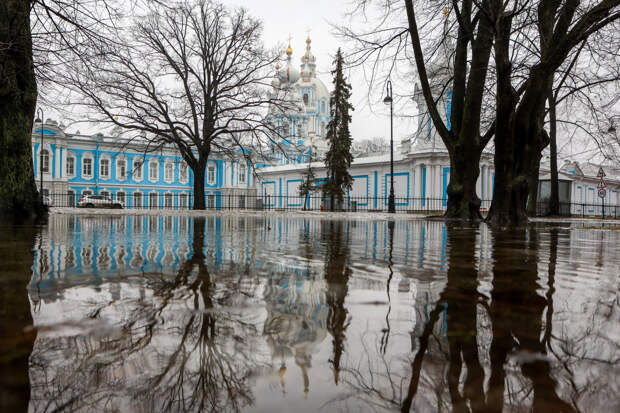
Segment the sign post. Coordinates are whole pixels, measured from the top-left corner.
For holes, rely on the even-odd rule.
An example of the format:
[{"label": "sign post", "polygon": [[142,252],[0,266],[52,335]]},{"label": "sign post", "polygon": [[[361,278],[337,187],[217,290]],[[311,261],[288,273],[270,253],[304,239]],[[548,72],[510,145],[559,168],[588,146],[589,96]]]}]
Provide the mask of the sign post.
[{"label": "sign post", "polygon": [[597,176],[600,180],[599,184],[597,185],[599,198],[601,198],[602,210],[602,216],[604,220],[605,218],[605,211],[604,200],[606,196],[606,184],[604,180],[604,178],[606,175],[602,167],[600,167]]}]

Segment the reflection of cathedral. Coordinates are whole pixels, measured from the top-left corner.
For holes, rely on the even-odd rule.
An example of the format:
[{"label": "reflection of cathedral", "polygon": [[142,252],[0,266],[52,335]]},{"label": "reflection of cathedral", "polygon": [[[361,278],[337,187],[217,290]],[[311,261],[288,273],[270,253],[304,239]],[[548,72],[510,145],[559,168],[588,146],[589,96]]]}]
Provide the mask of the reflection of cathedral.
[{"label": "reflection of cathedral", "polygon": [[327,311],[325,300],[325,280],[317,274],[315,279],[311,272],[285,272],[279,277],[274,277],[267,282],[264,294],[267,310],[267,317],[264,324],[264,334],[272,355],[272,360],[275,366],[279,367],[279,373],[283,392],[286,380],[285,375],[290,367],[288,363],[292,359],[300,369],[304,385],[304,392],[308,393],[310,385],[308,375],[308,370],[311,366],[312,355],[317,352],[327,333],[326,327]]}]

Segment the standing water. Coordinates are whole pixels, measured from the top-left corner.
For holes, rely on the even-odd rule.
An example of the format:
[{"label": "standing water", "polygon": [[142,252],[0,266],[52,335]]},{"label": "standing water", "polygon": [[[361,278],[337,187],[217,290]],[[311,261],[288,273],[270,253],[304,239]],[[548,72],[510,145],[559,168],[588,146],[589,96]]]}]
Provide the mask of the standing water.
[{"label": "standing water", "polygon": [[534,225],[522,230],[494,232],[484,225],[472,227],[425,220],[345,220],[279,216],[210,216],[201,218],[178,216],[125,216],[103,217],[52,215],[44,228],[0,228],[1,333],[2,369],[0,404],[34,412],[67,411],[172,412],[215,411],[302,412],[324,411],[507,412],[535,411],[578,412],[620,411],[620,367],[619,230]]}]

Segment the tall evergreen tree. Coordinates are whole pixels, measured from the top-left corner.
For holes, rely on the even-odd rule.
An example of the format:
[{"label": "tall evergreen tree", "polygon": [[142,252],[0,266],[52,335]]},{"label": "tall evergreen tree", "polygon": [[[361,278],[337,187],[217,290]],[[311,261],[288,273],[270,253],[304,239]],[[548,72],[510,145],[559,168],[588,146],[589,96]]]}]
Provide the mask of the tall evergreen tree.
[{"label": "tall evergreen tree", "polygon": [[352,161],[351,148],[352,140],[350,135],[349,124],[351,120],[350,111],[355,110],[349,101],[351,94],[351,86],[343,75],[343,58],[339,48],[334,62],[336,67],[332,72],[334,89],[330,98],[330,120],[327,126],[327,138],[329,146],[325,161],[327,168],[327,180],[322,187],[324,195],[330,198],[330,208],[334,211],[335,201],[342,203],[344,191],[351,188],[353,180],[348,170]]}]

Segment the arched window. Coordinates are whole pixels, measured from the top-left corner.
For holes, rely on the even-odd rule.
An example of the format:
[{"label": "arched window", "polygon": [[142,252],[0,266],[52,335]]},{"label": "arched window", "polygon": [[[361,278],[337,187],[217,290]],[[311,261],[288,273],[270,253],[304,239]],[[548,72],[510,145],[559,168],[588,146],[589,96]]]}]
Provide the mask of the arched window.
[{"label": "arched window", "polygon": [[104,158],[100,160],[100,174],[101,178],[105,179],[109,179],[110,167],[110,160],[106,158]]},{"label": "arched window", "polygon": [[142,175],[143,163],[142,159],[134,158],[133,163],[133,168],[132,173],[134,181],[138,181],[142,180]]},{"label": "arched window", "polygon": [[173,182],[174,176],[174,166],[172,162],[167,162],[165,163],[164,172],[164,180],[169,183]]},{"label": "arched window", "polygon": [[88,158],[84,157],[82,160],[82,173],[83,177],[87,177],[88,178],[92,177],[92,166],[93,162],[92,158]]},{"label": "arched window", "polygon": [[307,93],[304,93],[303,96],[303,101],[305,105],[308,105],[309,99],[309,97]]},{"label": "arched window", "polygon": [[116,176],[118,180],[122,180],[126,179],[126,174],[127,166],[126,160],[123,158],[118,158],[116,161]]},{"label": "arched window", "polygon": [[47,173],[49,172],[49,152],[47,149],[43,149],[42,151],[41,149],[41,168],[42,172]]},{"label": "arched window", "polygon": [[239,175],[238,180],[239,184],[244,184],[246,183],[247,169],[245,163],[241,163],[239,166]]},{"label": "arched window", "polygon": [[75,174],[75,157],[71,156],[68,156],[66,162],[66,174],[69,176],[74,176]]},{"label": "arched window", "polygon": [[158,179],[158,162],[153,160],[149,162],[149,180],[152,181],[157,181]]},{"label": "arched window", "polygon": [[188,165],[184,162],[183,161],[180,163],[179,170],[179,181],[183,183],[186,183],[188,180]]},{"label": "arched window", "polygon": [[216,178],[216,170],[215,166],[211,165],[207,167],[207,183],[211,185],[215,184]]}]

